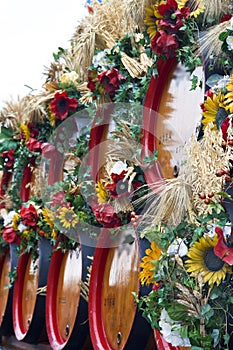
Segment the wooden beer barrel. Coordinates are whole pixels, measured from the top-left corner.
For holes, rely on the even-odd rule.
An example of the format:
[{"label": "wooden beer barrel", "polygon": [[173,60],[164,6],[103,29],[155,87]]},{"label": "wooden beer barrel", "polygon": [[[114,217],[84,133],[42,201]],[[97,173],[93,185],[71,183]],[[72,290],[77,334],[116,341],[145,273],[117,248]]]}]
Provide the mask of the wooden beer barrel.
[{"label": "wooden beer barrel", "polygon": [[36,261],[33,259],[32,252],[26,253],[20,256],[17,268],[17,278],[14,285],[13,304],[13,324],[15,335],[18,340],[22,340],[29,343],[36,343],[45,328],[45,291],[41,292],[47,284],[47,278],[50,260],[50,257],[52,248],[50,243],[46,238],[42,238],[38,245],[38,258]]},{"label": "wooden beer barrel", "polygon": [[[137,304],[132,293],[135,292],[137,296],[140,290],[139,279],[139,268],[140,258],[145,252],[145,241],[139,240],[135,234],[132,239],[127,242],[127,238],[132,231],[127,226],[117,237],[117,246],[115,240],[111,240],[111,232],[107,229],[103,229],[99,238],[94,257],[91,274],[89,298],[89,318],[91,339],[95,350],[106,350],[135,349],[135,346],[141,350],[145,349],[151,330],[150,326],[137,309]],[[146,288],[147,293],[149,288]]]},{"label": "wooden beer barrel", "polygon": [[13,298],[13,292],[14,286],[10,288],[6,287],[10,285],[9,273],[14,271],[17,265],[18,257],[15,251],[15,244],[9,244],[8,248],[5,252],[0,258],[0,335],[8,336],[13,334],[12,306]]},{"label": "wooden beer barrel", "polygon": [[88,311],[87,301],[81,297],[81,281],[86,279],[88,272],[87,267],[91,264],[91,260],[87,257],[93,255],[93,248],[78,244],[76,249],[64,252],[60,249],[54,249],[51,260],[48,277],[46,304],[46,325],[49,342],[53,350],[66,349],[82,349],[84,344],[87,339],[89,334]]},{"label": "wooden beer barrel", "polygon": [[[164,178],[168,179],[177,176],[185,160],[185,156],[183,150],[185,145],[195,131],[201,118],[201,110],[199,110],[200,103],[203,101],[204,93],[204,86],[194,91],[190,91],[190,75],[181,64],[177,64],[176,59],[168,59],[166,62],[161,60],[158,64],[158,75],[151,79],[144,105],[142,138],[143,152],[143,156],[147,156],[152,154],[156,149],[158,152],[158,161],[154,161],[154,166],[145,171],[145,177],[148,185],[153,184],[153,189],[156,193],[155,183],[160,183]],[[167,349],[178,350],[189,349],[189,347],[173,347],[165,341],[158,331],[155,329],[154,334],[158,350],[163,350]],[[200,79],[204,79],[204,70],[200,67],[195,70],[194,74]]]}]

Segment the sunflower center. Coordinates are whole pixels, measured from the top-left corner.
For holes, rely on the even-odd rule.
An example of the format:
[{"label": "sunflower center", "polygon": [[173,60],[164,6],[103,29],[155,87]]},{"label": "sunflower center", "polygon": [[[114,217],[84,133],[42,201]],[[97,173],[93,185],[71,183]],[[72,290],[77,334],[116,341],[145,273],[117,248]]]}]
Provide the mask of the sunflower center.
[{"label": "sunflower center", "polygon": [[209,271],[216,272],[216,271],[220,271],[224,265],[224,262],[214,253],[214,249],[213,247],[206,250],[204,257],[204,261],[205,265]]},{"label": "sunflower center", "polygon": [[73,212],[67,212],[65,215],[65,220],[70,223],[72,223],[72,222],[75,218],[73,214]]}]

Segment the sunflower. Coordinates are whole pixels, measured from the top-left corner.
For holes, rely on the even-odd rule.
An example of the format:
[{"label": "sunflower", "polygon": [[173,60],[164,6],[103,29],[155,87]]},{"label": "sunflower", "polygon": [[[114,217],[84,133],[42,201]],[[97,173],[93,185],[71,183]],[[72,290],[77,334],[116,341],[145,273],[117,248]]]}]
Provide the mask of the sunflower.
[{"label": "sunflower", "polygon": [[30,137],[30,130],[28,126],[23,124],[20,124],[20,128],[22,132],[23,136],[25,140],[26,143],[29,139]]},{"label": "sunflower", "polygon": [[78,217],[73,210],[73,208],[71,208],[63,207],[60,211],[58,217],[64,228],[69,229],[72,227],[74,228],[77,225],[78,221]]},{"label": "sunflower", "polygon": [[207,125],[207,124],[212,122],[214,125],[215,130],[217,127],[216,120],[219,113],[225,113],[225,117],[227,116],[226,107],[224,101],[224,95],[219,92],[218,91],[218,95],[217,95],[213,93],[212,96],[207,96],[207,98],[203,105],[203,111],[202,113],[203,117],[202,122],[204,129]]},{"label": "sunflower", "polygon": [[157,4],[153,4],[150,8],[145,8],[146,14],[144,22],[147,26],[147,31],[151,39],[155,36],[159,28],[158,27],[158,22],[162,17],[162,16],[157,10],[158,6],[165,3],[165,1],[162,1]]},{"label": "sunflower", "polygon": [[162,252],[158,246],[155,242],[152,242],[151,245],[151,249],[146,249],[145,254],[146,252],[146,257],[145,255],[142,259],[143,262],[140,265],[140,266],[142,268],[142,272],[141,270],[139,277],[142,284],[143,286],[146,282],[146,285],[151,285],[149,284],[153,282],[152,281],[154,274],[154,261],[158,260],[158,259],[162,253]]},{"label": "sunflower", "polygon": [[191,13],[190,12],[190,17],[192,17],[197,18],[200,14],[204,12],[205,8],[205,4],[203,0],[177,0],[178,8],[180,9],[186,7],[188,7],[189,8]]},{"label": "sunflower", "polygon": [[42,213],[44,220],[52,230],[54,227],[54,216],[53,212],[46,207],[42,210]]},{"label": "sunflower", "polygon": [[108,194],[106,189],[103,183],[101,182],[97,182],[96,186],[96,190],[97,194],[98,202],[100,204],[106,203],[108,200]]},{"label": "sunflower", "polygon": [[196,277],[201,276],[204,283],[208,283],[212,288],[215,282],[218,286],[225,278],[227,273],[231,274],[232,272],[230,266],[227,264],[214,253],[214,248],[219,240],[217,235],[212,239],[208,236],[199,238],[199,241],[195,242],[193,246],[189,250],[187,254],[189,258],[186,262],[187,271],[191,276]]},{"label": "sunflower", "polygon": [[18,213],[15,213],[15,214],[12,220],[12,227],[16,232],[18,229],[18,228],[20,216]]}]

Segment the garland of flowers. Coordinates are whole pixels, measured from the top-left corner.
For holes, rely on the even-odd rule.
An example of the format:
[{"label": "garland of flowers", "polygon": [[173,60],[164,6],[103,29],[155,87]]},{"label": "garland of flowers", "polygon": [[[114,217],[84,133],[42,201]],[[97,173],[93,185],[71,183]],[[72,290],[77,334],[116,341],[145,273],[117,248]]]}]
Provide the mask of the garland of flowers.
[{"label": "garland of flowers", "polygon": [[[0,145],[2,178],[1,193],[1,226],[2,232],[0,246],[4,248],[7,242],[18,244],[19,255],[32,250],[36,260],[38,240],[42,237],[48,238],[53,246],[60,237],[60,248],[65,250],[75,248],[77,241],[77,228],[80,223],[88,223],[97,228],[110,228],[115,235],[118,227],[131,222],[140,230],[140,222],[145,229],[140,237],[146,237],[152,244],[142,259],[140,279],[142,284],[153,284],[153,292],[137,300],[148,322],[161,333],[166,341],[174,346],[190,346],[197,350],[218,348],[223,349],[230,340],[225,325],[231,311],[232,297],[231,279],[233,259],[231,224],[229,215],[226,209],[231,199],[229,192],[232,179],[232,116],[233,112],[232,39],[231,8],[225,13],[225,6],[220,7],[217,15],[212,12],[206,1],[166,0],[156,1],[149,7],[143,8],[143,17],[137,3],[127,0],[120,2],[106,1],[89,4],[89,16],[76,30],[70,50],[59,49],[46,73],[46,80],[41,93],[28,96],[23,115],[14,105],[9,104],[1,113],[2,128]],[[109,137],[112,143],[117,139],[116,147],[109,147],[103,168],[97,182],[92,178],[90,170],[80,176],[80,166],[82,159],[89,151],[91,131],[88,127],[85,133],[77,138],[75,146],[69,147],[70,133],[62,129],[63,123],[81,111],[86,111],[94,106],[96,111],[105,102],[130,103],[133,111],[143,104],[151,78],[156,75],[159,62],[173,58],[184,65],[189,72],[193,72],[198,65],[202,65],[202,55],[206,48],[204,44],[199,45],[200,32],[206,32],[200,42],[207,42],[216,28],[220,29],[217,46],[222,48],[222,56],[208,63],[208,73],[216,63],[227,76],[214,74],[205,82],[208,86],[200,117],[202,128],[198,141],[195,136],[187,147],[189,156],[186,170],[182,176],[167,182],[159,195],[150,192],[144,177],[144,170],[157,155],[156,150],[152,158],[141,160],[136,151],[141,138],[140,122],[136,119],[136,113],[131,114],[128,122],[119,119],[127,111],[113,111],[111,116],[116,124],[116,129]],[[52,163],[55,152],[58,157],[68,153],[72,154],[72,170],[64,168],[63,176],[54,177],[44,191],[43,196],[39,192],[41,184],[32,184],[31,177],[39,164],[47,158]],[[140,205],[152,197],[152,205],[139,221]],[[171,213],[182,194],[183,198],[181,208],[182,216]],[[34,191],[23,198],[19,190],[22,183]],[[115,16],[114,6],[121,8],[120,19]],[[96,118],[92,109],[88,115],[92,122]],[[105,18],[114,13],[113,24]],[[85,232],[96,239],[95,232]],[[116,25],[118,20],[122,20],[122,28]],[[26,170],[29,174],[28,179],[23,178]],[[136,13],[129,14],[130,9],[135,9]],[[193,79],[193,88],[199,84]],[[123,29],[133,28],[132,32]],[[201,161],[201,168],[197,160]]]}]

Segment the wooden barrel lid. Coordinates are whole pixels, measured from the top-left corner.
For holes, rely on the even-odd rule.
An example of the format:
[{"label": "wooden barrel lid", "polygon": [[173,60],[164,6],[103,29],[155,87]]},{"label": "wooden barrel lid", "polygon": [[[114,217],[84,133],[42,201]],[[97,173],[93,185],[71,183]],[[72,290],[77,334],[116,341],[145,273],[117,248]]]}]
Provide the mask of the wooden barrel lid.
[{"label": "wooden barrel lid", "polygon": [[196,132],[201,118],[201,112],[200,105],[203,101],[204,93],[204,81],[202,87],[198,87],[194,90],[191,90],[191,79],[193,75],[197,76],[199,80],[204,80],[204,71],[202,67],[198,67],[191,76],[182,65],[172,58],[166,62],[160,61],[158,65],[158,76],[152,77],[145,100],[143,116],[142,144],[144,148],[142,155],[147,156],[152,154],[156,149],[158,152],[158,161],[145,173],[148,183],[154,183],[164,178],[173,178],[182,167],[186,159],[184,149],[185,144],[188,142],[192,134]]},{"label": "wooden barrel lid", "polygon": [[80,284],[82,276],[82,253],[79,246],[74,250],[68,251],[64,253],[60,249],[53,252],[50,264],[48,278],[46,302],[46,325],[49,341],[53,349],[62,349],[68,341],[72,333],[77,315],[79,306],[80,296]]},{"label": "wooden barrel lid", "polygon": [[7,304],[8,300],[9,290],[7,287],[10,283],[9,275],[8,275],[11,270],[11,264],[10,253],[8,249],[0,258],[0,327],[4,318]]},{"label": "wooden barrel lid", "polygon": [[33,318],[34,311],[36,303],[37,295],[38,284],[39,274],[39,269],[38,260],[34,261],[31,252],[23,255],[19,258],[17,270],[17,278],[15,282],[14,290],[13,305],[13,323],[15,335],[18,340],[22,340],[26,335],[28,331]]}]

